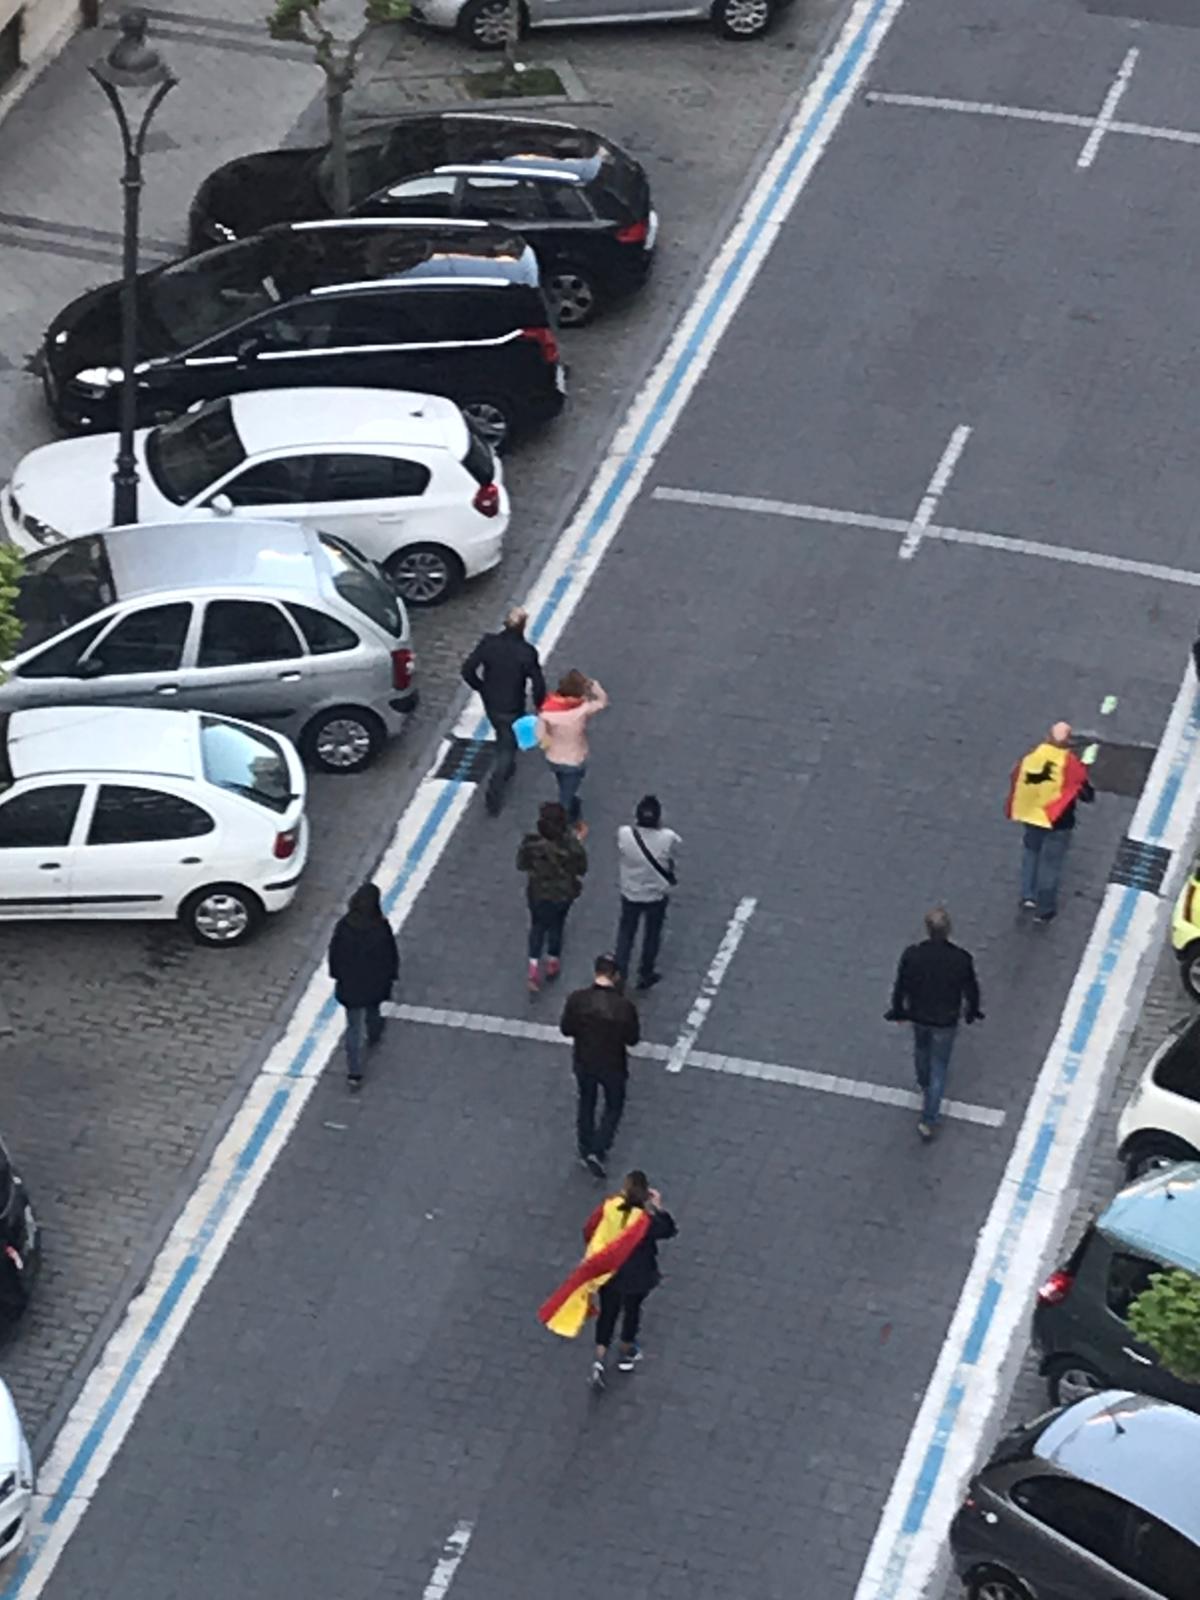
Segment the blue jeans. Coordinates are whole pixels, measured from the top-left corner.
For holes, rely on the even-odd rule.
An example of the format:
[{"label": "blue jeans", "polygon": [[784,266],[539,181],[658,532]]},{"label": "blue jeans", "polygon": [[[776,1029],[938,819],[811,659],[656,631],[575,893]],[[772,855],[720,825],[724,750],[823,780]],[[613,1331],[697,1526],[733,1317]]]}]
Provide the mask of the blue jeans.
[{"label": "blue jeans", "polygon": [[348,1077],[357,1078],[362,1075],[362,1051],[364,1032],[367,1044],[376,1045],[382,1037],[384,1023],[380,1011],[381,1006],[377,1003],[369,1006],[345,1008],[345,1031],[344,1040]]},{"label": "blue jeans", "polygon": [[1021,883],[1021,899],[1035,901],[1037,916],[1053,916],[1057,909],[1058,889],[1072,830],[1045,829],[1026,824],[1024,830]]},{"label": "blue jeans", "polygon": [[945,1089],[948,1070],[956,1034],[956,1026],[934,1027],[913,1023],[914,1061],[917,1082],[924,1095],[922,1120],[932,1128],[940,1119],[940,1108]]},{"label": "blue jeans", "polygon": [[565,765],[549,762],[550,768],[557,780],[559,802],[567,813],[570,822],[577,822],[581,814],[581,804],[578,793],[587,769],[585,763],[575,766]]}]

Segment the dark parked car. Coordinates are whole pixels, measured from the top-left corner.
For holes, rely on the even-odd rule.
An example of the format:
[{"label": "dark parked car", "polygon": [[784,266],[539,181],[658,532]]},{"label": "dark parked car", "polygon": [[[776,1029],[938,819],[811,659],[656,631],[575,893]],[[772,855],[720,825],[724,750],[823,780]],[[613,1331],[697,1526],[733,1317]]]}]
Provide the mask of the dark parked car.
[{"label": "dark parked car", "polygon": [[[352,209],[359,215],[427,219],[481,218],[520,232],[537,251],[547,294],[563,326],[585,324],[603,304],[634,290],[644,282],[652,262],[657,226],[645,173],[635,160],[600,135],[559,122],[466,113],[408,117],[372,131],[353,146],[349,165]],[[189,218],[189,247],[196,252],[254,234],[274,223],[334,215],[332,163],[329,146],[254,153],[220,167],[206,179],[194,199]]]},{"label": "dark parked car", "polygon": [[1200,1417],[1159,1400],[1110,1389],[1041,1418],[1004,1438],[974,1480],[949,1532],[955,1565],[971,1600],[1200,1600]]},{"label": "dark parked car", "polygon": [[[319,385],[399,388],[447,396],[456,401],[493,445],[558,413],[565,399],[565,378],[533,250],[521,239],[481,222],[444,226],[363,219],[280,224],[250,239],[140,274],[139,422],[144,425],[179,414],[196,402],[243,390]],[[119,388],[120,286],[113,283],[85,294],[60,313],[46,334],[41,371],[47,399],[59,423],[74,430],[115,429]]]},{"label": "dark parked car", "polygon": [[1032,1329],[1053,1403],[1067,1403],[1109,1387],[1129,1387],[1200,1411],[1200,1385],[1185,1383],[1160,1367],[1152,1350],[1137,1340],[1126,1320],[1131,1302],[1147,1287],[1151,1274],[1178,1268],[1200,1274],[1200,1163],[1185,1163],[1156,1172],[1123,1190],[1087,1230],[1066,1263],[1048,1276],[1039,1291]]},{"label": "dark parked car", "polygon": [[32,1294],[40,1266],[40,1232],[24,1182],[14,1169],[5,1146],[0,1141],[0,1319],[10,1321],[24,1310]]}]

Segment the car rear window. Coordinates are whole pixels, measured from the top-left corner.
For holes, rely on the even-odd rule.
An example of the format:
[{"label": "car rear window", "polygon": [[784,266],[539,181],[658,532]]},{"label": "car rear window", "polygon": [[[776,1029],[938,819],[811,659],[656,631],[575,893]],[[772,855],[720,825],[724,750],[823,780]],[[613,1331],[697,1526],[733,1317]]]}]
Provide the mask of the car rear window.
[{"label": "car rear window", "polygon": [[474,480],[481,485],[493,482],[495,472],[495,458],[491,448],[468,421],[468,445],[463,460],[463,464]]},{"label": "car rear window", "polygon": [[1109,1267],[1106,1289],[1106,1303],[1109,1309],[1123,1321],[1127,1319],[1129,1308],[1135,1298],[1148,1287],[1151,1275],[1164,1270],[1162,1264],[1134,1254],[1117,1252],[1113,1254]]},{"label": "car rear window", "polygon": [[606,151],[596,180],[588,186],[589,193],[601,214],[609,219],[618,221],[639,220],[647,215],[649,208],[649,191],[644,175],[635,164],[611,151]]},{"label": "car rear window", "polygon": [[104,536],[98,534],[70,541],[28,557],[20,578],[14,609],[21,625],[20,652],[31,649],[115,603],[116,593]]},{"label": "car rear window", "polygon": [[276,813],[285,813],[292,801],[290,772],[284,752],[278,741],[265,732],[246,728],[214,716],[202,716],[200,738],[203,770],[208,781],[218,787],[251,800]]},{"label": "car rear window", "polygon": [[318,538],[330,562],[333,583],[338,594],[352,606],[395,639],[403,639],[405,631],[404,617],[394,591],[379,569],[370,563],[346,542],[326,533],[321,533]]},{"label": "car rear window", "polygon": [[146,440],[146,457],[151,474],[162,493],[175,504],[184,505],[246,459],[246,454],[234,425],[230,399],[224,398],[207,403],[199,409],[152,430]]}]

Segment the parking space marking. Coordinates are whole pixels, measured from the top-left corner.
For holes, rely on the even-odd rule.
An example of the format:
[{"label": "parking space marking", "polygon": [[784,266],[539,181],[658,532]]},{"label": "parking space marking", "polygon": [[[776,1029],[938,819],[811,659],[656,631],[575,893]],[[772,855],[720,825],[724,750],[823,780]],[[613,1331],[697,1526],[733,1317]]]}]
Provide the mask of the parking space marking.
[{"label": "parking space marking", "polygon": [[905,534],[898,552],[899,560],[910,560],[916,555],[923,536],[932,523],[938,507],[972,431],[971,426],[961,425],[954,429],[915,514]]},{"label": "parking space marking", "polygon": [[430,1579],[423,1592],[422,1600],[445,1600],[460,1564],[468,1549],[473,1533],[473,1523],[460,1521],[445,1542],[442,1555],[435,1567]]},{"label": "parking space marking", "polygon": [[1077,167],[1084,170],[1091,167],[1105,135],[1111,128],[1116,110],[1128,87],[1129,81],[1139,56],[1138,47],[1130,47],[1106,96],[1095,124],[1091,131],[1077,160]]},{"label": "parking space marking", "polygon": [[[924,1102],[917,1092],[792,1065],[693,1049],[689,1050],[684,1064],[692,1068],[883,1105],[919,1113]],[[485,1035],[508,1037],[565,1048],[567,1043],[557,1026],[498,1016],[390,1002],[382,1008],[386,1017],[427,1026],[454,1028]],[[943,1114],[951,1119],[990,1128],[1001,1128],[1007,1119],[1003,1110],[947,1098],[942,1105]],[[665,1063],[669,1072],[678,1046],[642,1041],[629,1052],[636,1058]]]},{"label": "parking space marking", "polygon": [[887,105],[905,108],[926,109],[1037,123],[1052,124],[1082,129],[1093,129],[1096,120],[1093,116],[1058,112],[940,96],[870,90],[864,94],[864,102],[871,105]]},{"label": "parking space marking", "polygon": [[[1200,587],[1200,572],[1007,535],[931,523],[922,530],[922,539],[978,547],[1012,555],[1042,559],[1191,587]],[[909,520],[815,505],[660,485],[651,492],[654,499],[710,509],[771,516],[799,522],[813,522],[906,536],[912,526]]]},{"label": "parking space marking", "polygon": [[700,991],[687,1016],[667,1061],[667,1070],[672,1073],[679,1073],[686,1063],[717,995],[726,972],[744,936],[748,923],[756,908],[757,900],[747,896],[740,901],[728,925],[717,951],[701,985]]}]

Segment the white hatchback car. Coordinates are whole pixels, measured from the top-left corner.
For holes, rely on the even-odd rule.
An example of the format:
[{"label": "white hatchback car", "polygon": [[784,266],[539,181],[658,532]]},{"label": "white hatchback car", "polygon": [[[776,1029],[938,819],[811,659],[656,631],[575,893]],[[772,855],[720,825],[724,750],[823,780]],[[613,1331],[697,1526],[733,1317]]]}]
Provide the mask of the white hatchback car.
[{"label": "white hatchback car", "polygon": [[11,1393],[0,1379],[0,1560],[12,1554],[21,1543],[26,1534],[35,1482],[35,1474],[30,1450]]},{"label": "white hatchback car", "polygon": [[0,921],[57,918],[180,919],[200,944],[228,948],[249,936],[265,913],[284,909],[293,899],[307,859],[306,778],[298,753],[284,737],[247,723],[201,712],[116,707],[58,706],[12,712],[0,724]]},{"label": "white hatchback car", "polygon": [[[244,393],[208,401],[175,420],[135,435],[141,521],[205,520],[238,511],[258,519],[282,518],[342,537],[385,568],[406,604],[435,605],[449,598],[464,580],[487,571],[500,562],[510,509],[501,467],[490,446],[471,429],[457,406],[446,398],[409,392],[358,388],[293,388]],[[90,435],[37,447],[20,461],[0,502],[0,515],[10,541],[26,550],[105,527],[109,524],[116,435]]]},{"label": "white hatchback car", "polygon": [[1141,1177],[1157,1166],[1181,1160],[1200,1160],[1200,1016],[1194,1016],[1175,1028],[1153,1054],[1119,1118],[1117,1130],[1118,1155],[1131,1179]]}]

